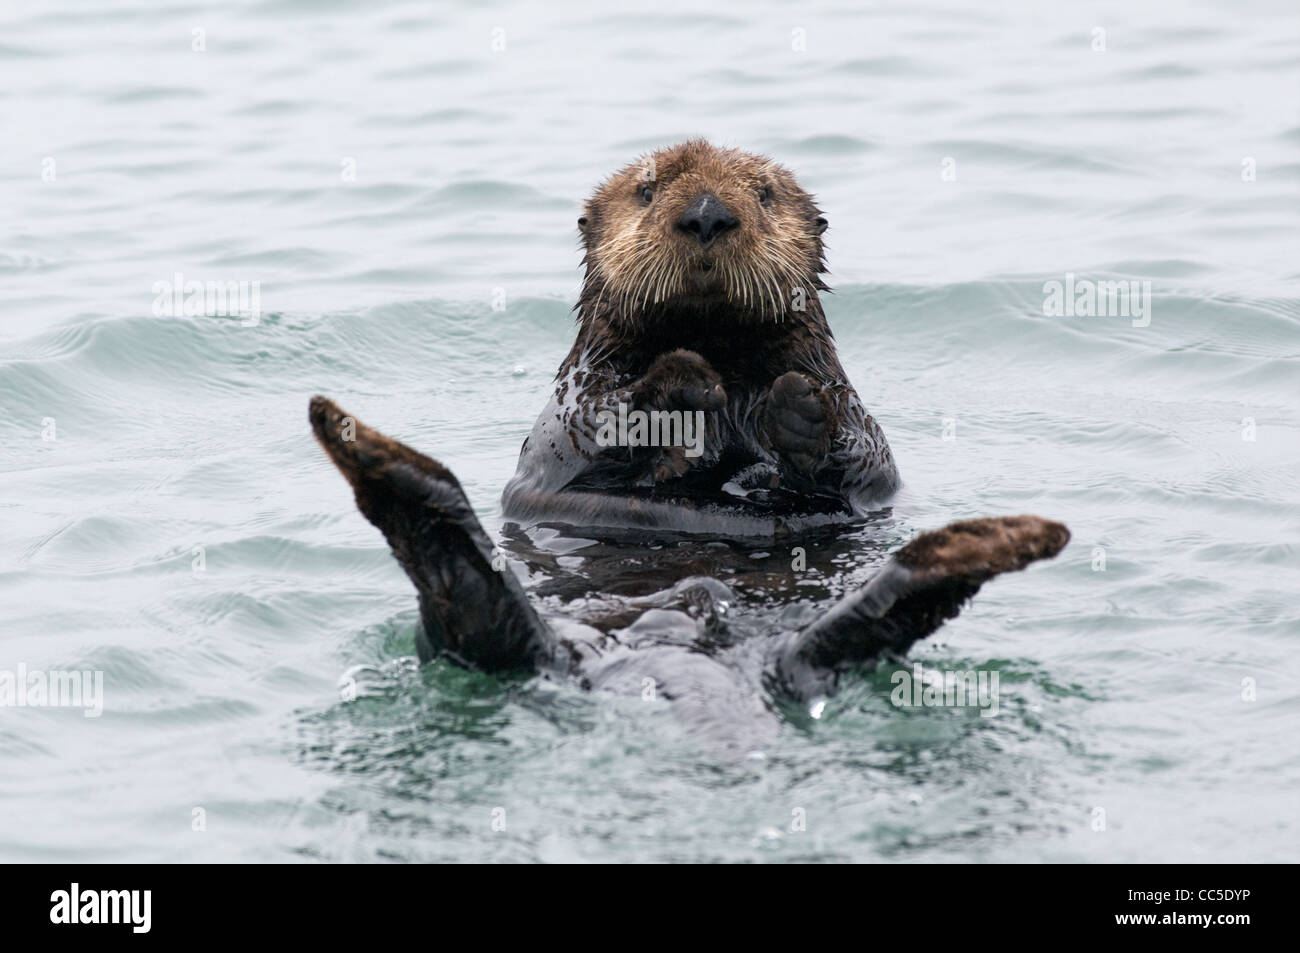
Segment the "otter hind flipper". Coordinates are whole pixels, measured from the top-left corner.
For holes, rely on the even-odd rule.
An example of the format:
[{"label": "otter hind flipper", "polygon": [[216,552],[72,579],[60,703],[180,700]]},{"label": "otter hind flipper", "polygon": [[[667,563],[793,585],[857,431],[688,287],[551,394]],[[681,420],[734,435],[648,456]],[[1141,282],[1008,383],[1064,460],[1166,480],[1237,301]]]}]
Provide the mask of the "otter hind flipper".
[{"label": "otter hind flipper", "polygon": [[806,628],[781,639],[772,655],[775,681],[783,693],[806,699],[828,691],[839,671],[889,653],[901,653],[955,616],[986,580],[1001,573],[1022,569],[1036,560],[1054,557],[1071,537],[1065,525],[1030,515],[957,521],[937,531],[924,532],[896,552],[862,589],[847,597]]},{"label": "otter hind flipper", "polygon": [[534,668],[551,656],[552,636],[536,614],[515,577],[501,561],[501,570],[494,569],[493,547],[455,476],[445,466],[363,424],[320,395],[311,399],[309,415],[314,434],[330,458],[352,486],[359,510],[384,534],[394,554],[418,591],[422,623],[416,642],[421,662],[443,652],[466,666],[491,671]]}]

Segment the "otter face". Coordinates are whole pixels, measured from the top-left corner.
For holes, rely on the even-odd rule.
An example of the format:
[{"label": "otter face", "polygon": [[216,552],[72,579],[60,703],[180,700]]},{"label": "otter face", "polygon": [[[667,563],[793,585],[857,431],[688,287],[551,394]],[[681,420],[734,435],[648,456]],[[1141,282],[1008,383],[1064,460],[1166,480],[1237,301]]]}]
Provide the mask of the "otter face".
[{"label": "otter face", "polygon": [[578,222],[586,250],[586,299],[611,304],[615,315],[639,314],[655,308],[722,310],[777,319],[793,308],[800,309],[825,287],[818,277],[824,269],[821,235],[828,225],[813,202],[788,170],[766,158],[732,149],[719,149],[702,140],[692,140],[651,154],[614,174],[595,191]]}]

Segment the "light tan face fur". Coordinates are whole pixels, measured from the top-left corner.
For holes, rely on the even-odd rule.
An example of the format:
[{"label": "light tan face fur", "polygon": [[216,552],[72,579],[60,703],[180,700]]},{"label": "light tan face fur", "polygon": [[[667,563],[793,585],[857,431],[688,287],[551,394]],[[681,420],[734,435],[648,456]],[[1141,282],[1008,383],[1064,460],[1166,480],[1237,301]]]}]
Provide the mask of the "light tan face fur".
[{"label": "light tan face fur", "polygon": [[734,150],[720,150],[701,140],[693,140],[646,156],[609,177],[587,202],[579,224],[586,250],[588,292],[619,314],[639,314],[658,307],[728,308],[772,318],[780,318],[800,294],[811,298],[821,286],[823,217],[789,171],[765,158]]}]

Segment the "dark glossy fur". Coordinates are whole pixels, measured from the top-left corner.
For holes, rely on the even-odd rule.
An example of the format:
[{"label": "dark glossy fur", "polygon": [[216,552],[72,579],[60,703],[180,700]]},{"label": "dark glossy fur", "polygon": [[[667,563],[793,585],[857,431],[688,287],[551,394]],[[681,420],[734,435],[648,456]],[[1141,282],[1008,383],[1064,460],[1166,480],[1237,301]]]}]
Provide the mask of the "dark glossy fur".
[{"label": "dark glossy fur", "polygon": [[[824,219],[788,171],[762,158],[693,141],[655,154],[613,176],[597,190],[580,222],[587,254],[577,341],[558,372],[556,391],[527,440],[504,499],[507,516],[522,523],[559,522],[589,537],[615,526],[767,538],[861,518],[894,490],[899,479],[884,434],[862,407],[839,362],[820,304]],[[968,520],[919,536],[888,559],[861,590],[836,602],[806,627],[735,638],[724,617],[735,594],[715,578],[696,575],[643,599],[610,599],[598,612],[586,598],[577,614],[540,616],[480,525],[455,477],[443,465],[365,426],[319,395],[311,401],[310,422],[320,444],[351,485],[361,512],[382,531],[419,595],[421,623],[416,646],[422,662],[441,655],[483,671],[540,671],[577,678],[586,688],[653,693],[671,700],[687,727],[718,753],[742,754],[766,741],[779,723],[770,700],[781,697],[804,701],[833,692],[842,672],[882,656],[898,654],[951,618],[988,578],[1055,555],[1070,539],[1065,526],[1033,516]],[[596,415],[621,404],[636,410],[702,411],[708,422],[700,455],[692,457],[680,446],[601,446]]]}]

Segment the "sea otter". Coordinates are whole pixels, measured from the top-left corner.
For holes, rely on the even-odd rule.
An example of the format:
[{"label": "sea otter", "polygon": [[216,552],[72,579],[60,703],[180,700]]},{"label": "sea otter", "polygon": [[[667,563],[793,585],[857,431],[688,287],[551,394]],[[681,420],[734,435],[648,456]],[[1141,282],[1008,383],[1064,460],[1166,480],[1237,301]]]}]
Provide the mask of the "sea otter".
[{"label": "sea otter", "polygon": [[[692,140],[634,162],[604,181],[587,203],[578,222],[585,252],[577,341],[558,371],[556,392],[524,444],[517,473],[504,492],[505,515],[523,521],[558,517],[582,525],[671,527],[698,532],[780,533],[818,523],[860,517],[898,487],[898,473],[884,433],[863,407],[839,361],[821,303],[825,217],[787,169],[765,158]],[[703,453],[693,458],[678,448],[615,446],[600,440],[600,423],[630,410],[651,414],[668,412],[707,415]]]},{"label": "sea otter", "polygon": [[[862,406],[839,362],[821,306],[824,217],[790,172],[766,158],[693,140],[652,154],[614,174],[596,190],[578,221],[586,254],[576,342],[557,373],[555,394],[528,437],[503,500],[506,517],[521,524],[568,527],[587,538],[610,532],[703,534],[792,538],[817,526],[861,520],[896,489],[899,476],[882,430]],[[950,618],[990,577],[1057,554],[1070,538],[1066,526],[1034,516],[970,519],[919,536],[890,556],[864,587],[831,605],[812,623],[793,629],[748,623],[727,612],[737,593],[715,578],[694,575],[643,599],[572,601],[570,610],[539,613],[482,528],[456,478],[443,465],[357,421],[323,396],[311,399],[310,419],[316,438],[352,486],[359,510],[380,529],[418,591],[421,619],[415,646],[422,662],[440,655],[481,671],[538,671],[575,677],[586,687],[642,692],[652,685],[714,749],[743,752],[761,744],[778,722],[771,703],[780,696],[804,701],[833,692],[843,671],[906,648]],[[634,413],[676,423],[667,442],[637,438],[625,422]]]}]

